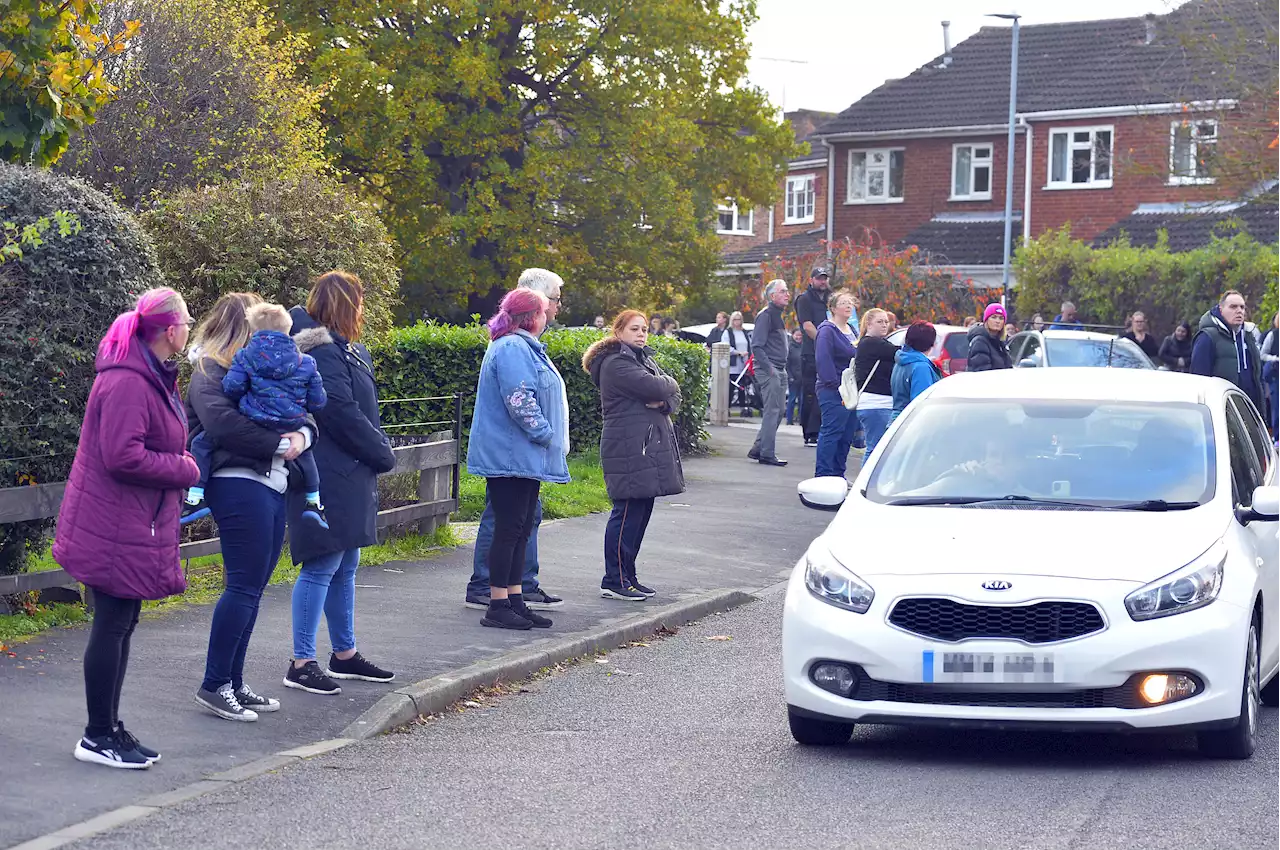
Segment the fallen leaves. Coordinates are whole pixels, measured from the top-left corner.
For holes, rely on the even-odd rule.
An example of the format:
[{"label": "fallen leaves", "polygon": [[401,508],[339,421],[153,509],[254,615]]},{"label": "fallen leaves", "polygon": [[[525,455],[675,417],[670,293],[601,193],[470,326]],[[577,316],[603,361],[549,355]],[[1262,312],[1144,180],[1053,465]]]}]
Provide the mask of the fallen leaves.
[{"label": "fallen leaves", "polygon": [[728,635],[712,635],[707,637],[704,639],[711,641],[731,641],[733,640],[732,636]]}]

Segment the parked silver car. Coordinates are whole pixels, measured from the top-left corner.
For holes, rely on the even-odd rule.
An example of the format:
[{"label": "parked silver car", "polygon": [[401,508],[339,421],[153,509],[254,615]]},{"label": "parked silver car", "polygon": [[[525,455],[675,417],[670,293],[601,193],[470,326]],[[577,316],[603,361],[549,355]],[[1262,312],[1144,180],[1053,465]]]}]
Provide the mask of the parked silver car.
[{"label": "parked silver car", "polygon": [[1042,367],[1109,367],[1153,370],[1157,368],[1135,342],[1102,332],[1046,329],[1041,331],[1031,330],[1024,331],[1009,339],[1009,353],[1015,368]]}]

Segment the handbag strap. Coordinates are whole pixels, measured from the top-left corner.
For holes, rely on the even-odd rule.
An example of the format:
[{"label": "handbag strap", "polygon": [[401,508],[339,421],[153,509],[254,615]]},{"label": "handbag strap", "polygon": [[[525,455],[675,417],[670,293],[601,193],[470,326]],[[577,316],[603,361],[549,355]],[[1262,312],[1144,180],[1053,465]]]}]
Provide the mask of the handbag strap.
[{"label": "handbag strap", "polygon": [[872,369],[862,384],[859,389],[859,397],[864,391],[877,370],[880,363],[878,359],[873,365]]}]

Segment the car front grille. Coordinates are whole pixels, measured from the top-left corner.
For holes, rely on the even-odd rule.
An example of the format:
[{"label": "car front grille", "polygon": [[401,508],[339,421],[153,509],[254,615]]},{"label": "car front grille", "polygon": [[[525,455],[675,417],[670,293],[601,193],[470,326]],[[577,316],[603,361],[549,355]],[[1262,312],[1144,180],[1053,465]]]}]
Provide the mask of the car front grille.
[{"label": "car front grille", "polygon": [[943,642],[953,642],[975,638],[1000,638],[1018,640],[1030,644],[1043,644],[1075,638],[1103,630],[1105,625],[1102,615],[1093,604],[1064,601],[1047,601],[1026,605],[984,605],[968,604],[945,598],[905,598],[895,604],[888,619],[891,624],[911,633]]},{"label": "car front grille", "polygon": [[898,703],[986,707],[1089,709],[1094,708],[1111,708],[1134,709],[1145,707],[1138,694],[1136,680],[1118,687],[1063,690],[1008,690],[984,689],[944,684],[909,684],[880,681],[867,677],[864,671],[858,669],[858,681],[850,699],[862,701],[878,700]]}]

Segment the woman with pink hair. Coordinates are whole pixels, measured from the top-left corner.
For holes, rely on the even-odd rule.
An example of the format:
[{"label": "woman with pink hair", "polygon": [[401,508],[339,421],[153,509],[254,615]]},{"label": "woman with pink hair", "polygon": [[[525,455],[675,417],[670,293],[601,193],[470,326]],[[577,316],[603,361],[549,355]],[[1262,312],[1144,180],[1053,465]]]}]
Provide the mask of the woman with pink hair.
[{"label": "woman with pink hair", "polygon": [[186,348],[192,322],[182,297],[170,288],[144,292],[133,309],[118,317],[100,343],[95,365],[97,376],[89,396],[79,442],[58,518],[52,556],[66,571],[93,591],[94,617],[83,663],[89,723],[74,750],[76,760],[118,768],[144,769],[160,759],[160,753],[141,744],[121,723],[118,712],[132,635],[144,599],[159,599],[185,591],[186,583],[179,559],[179,521],[183,491],[199,479],[198,466],[186,451],[187,419],[177,387],[178,365],[172,360]]},{"label": "woman with pink hair", "polygon": [[517,288],[506,294],[488,325],[491,340],[481,366],[467,453],[467,470],[486,479],[487,497],[495,517],[494,539],[489,553],[490,603],[481,624],[488,627],[519,630],[550,627],[553,621],[530,610],[522,597],[522,571],[542,481],[568,484],[568,405],[564,382],[538,337],[546,326],[548,300],[540,292]]}]

